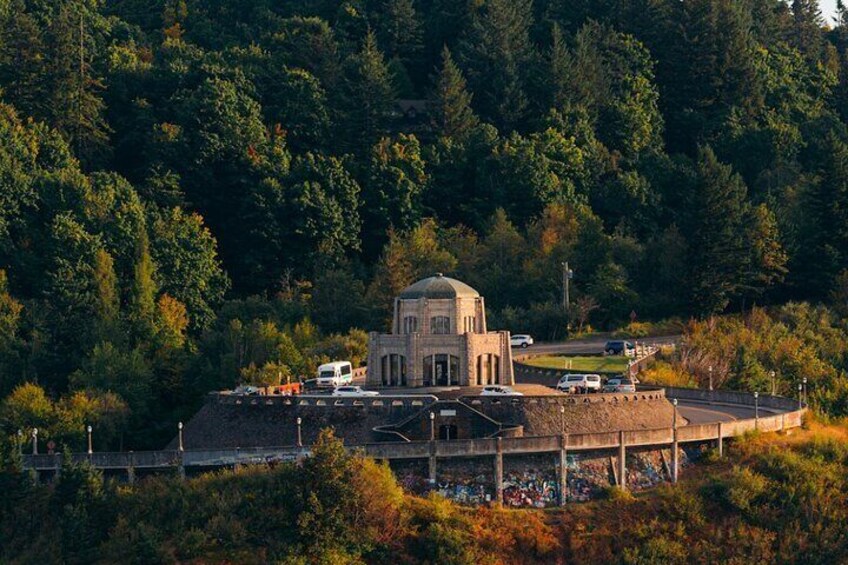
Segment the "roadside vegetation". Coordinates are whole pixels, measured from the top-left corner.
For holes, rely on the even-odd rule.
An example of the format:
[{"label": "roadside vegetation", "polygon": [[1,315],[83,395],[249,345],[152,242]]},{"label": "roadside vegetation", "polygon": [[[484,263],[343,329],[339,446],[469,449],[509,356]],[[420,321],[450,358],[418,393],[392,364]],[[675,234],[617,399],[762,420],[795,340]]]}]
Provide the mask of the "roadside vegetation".
[{"label": "roadside vegetation", "polygon": [[438,496],[419,498],[405,495],[386,466],[344,453],[340,442],[325,432],[311,457],[301,465],[252,466],[181,481],[177,476],[148,478],[133,486],[114,484],[86,466],[63,468],[61,478],[53,485],[33,486],[28,475],[21,473],[13,453],[5,459],[0,481],[0,561],[14,563],[143,563],[212,562],[318,564],[368,563],[515,564],[562,562],[582,564],[715,563],[840,563],[848,559],[848,538],[844,526],[848,517],[848,426],[813,422],[787,435],[755,434],[731,442],[724,460],[709,455],[704,462],[688,469],[677,486],[664,486],[632,496],[628,494],[547,511],[460,507]]}]

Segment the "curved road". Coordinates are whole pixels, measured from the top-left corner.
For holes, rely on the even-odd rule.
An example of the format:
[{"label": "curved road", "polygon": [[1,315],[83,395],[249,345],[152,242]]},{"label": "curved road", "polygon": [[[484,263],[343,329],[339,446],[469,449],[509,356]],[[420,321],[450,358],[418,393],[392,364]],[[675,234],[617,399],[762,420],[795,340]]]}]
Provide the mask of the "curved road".
[{"label": "curved road", "polygon": [[[755,417],[755,411],[751,407],[718,403],[714,404],[692,401],[680,401],[678,407],[678,413],[692,425],[747,419]],[[558,343],[540,343],[525,349],[513,348],[514,359],[520,361],[521,357],[528,355],[563,354],[578,355],[582,354],[591,355],[602,354],[604,345],[609,339],[614,339],[607,336],[600,336]],[[633,340],[646,345],[658,345],[674,343],[680,340],[680,336],[672,336],[652,337]],[[765,408],[760,408],[760,416],[767,416],[777,413]]]}]

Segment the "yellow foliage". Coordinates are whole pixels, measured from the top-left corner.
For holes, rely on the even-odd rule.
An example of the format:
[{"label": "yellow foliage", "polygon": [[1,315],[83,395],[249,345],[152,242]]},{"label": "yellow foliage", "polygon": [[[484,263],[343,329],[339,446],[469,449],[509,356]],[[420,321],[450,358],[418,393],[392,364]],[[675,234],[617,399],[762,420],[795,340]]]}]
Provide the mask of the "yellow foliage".
[{"label": "yellow foliage", "polygon": [[681,368],[665,362],[658,362],[643,372],[640,377],[643,382],[660,385],[679,387],[691,387],[695,386],[694,380],[690,374]]}]

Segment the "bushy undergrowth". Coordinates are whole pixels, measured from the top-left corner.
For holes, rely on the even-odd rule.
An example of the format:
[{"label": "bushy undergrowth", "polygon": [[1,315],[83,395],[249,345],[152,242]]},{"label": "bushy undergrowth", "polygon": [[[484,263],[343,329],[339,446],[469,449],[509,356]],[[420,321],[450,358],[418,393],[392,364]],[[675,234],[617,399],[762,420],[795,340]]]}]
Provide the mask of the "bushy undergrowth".
[{"label": "bushy undergrowth", "polygon": [[66,466],[55,484],[34,487],[15,457],[7,457],[0,478],[0,563],[174,563],[179,562],[290,563],[425,563],[454,564],[605,563],[640,564],[667,563],[844,563],[848,557],[848,427],[812,424],[808,430],[787,435],[759,434],[737,440],[727,450],[727,457],[687,471],[677,486],[668,485],[636,495],[613,488],[606,499],[549,511],[459,507],[435,494],[425,499],[404,494],[386,466],[347,453],[333,436],[323,435],[312,458],[299,465],[260,466],[210,474],[184,481],[175,476],[146,479],[133,486],[115,485],[88,467]]}]

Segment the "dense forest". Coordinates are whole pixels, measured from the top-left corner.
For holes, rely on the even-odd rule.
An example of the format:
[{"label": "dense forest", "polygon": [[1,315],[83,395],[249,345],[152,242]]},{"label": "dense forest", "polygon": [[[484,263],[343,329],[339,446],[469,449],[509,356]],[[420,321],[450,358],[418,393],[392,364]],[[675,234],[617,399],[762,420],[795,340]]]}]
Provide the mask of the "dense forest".
[{"label": "dense forest", "polygon": [[[572,327],[613,328],[636,312],[640,320],[720,314],[793,301],[828,303],[834,310],[816,327],[844,335],[841,316],[848,302],[848,12],[827,29],[814,0],[483,0],[472,2],[449,0],[1,0],[0,5],[0,394],[3,431],[39,426],[45,438],[80,447],[86,422],[95,424],[97,447],[159,447],[212,388],[273,382],[308,373],[324,358],[364,358],[368,331],[384,327],[393,295],[416,278],[441,271],[470,283],[487,298],[491,326],[560,339]],[[574,269],[571,308],[561,304],[562,264]],[[828,350],[835,380],[843,376],[846,360]]]}]

